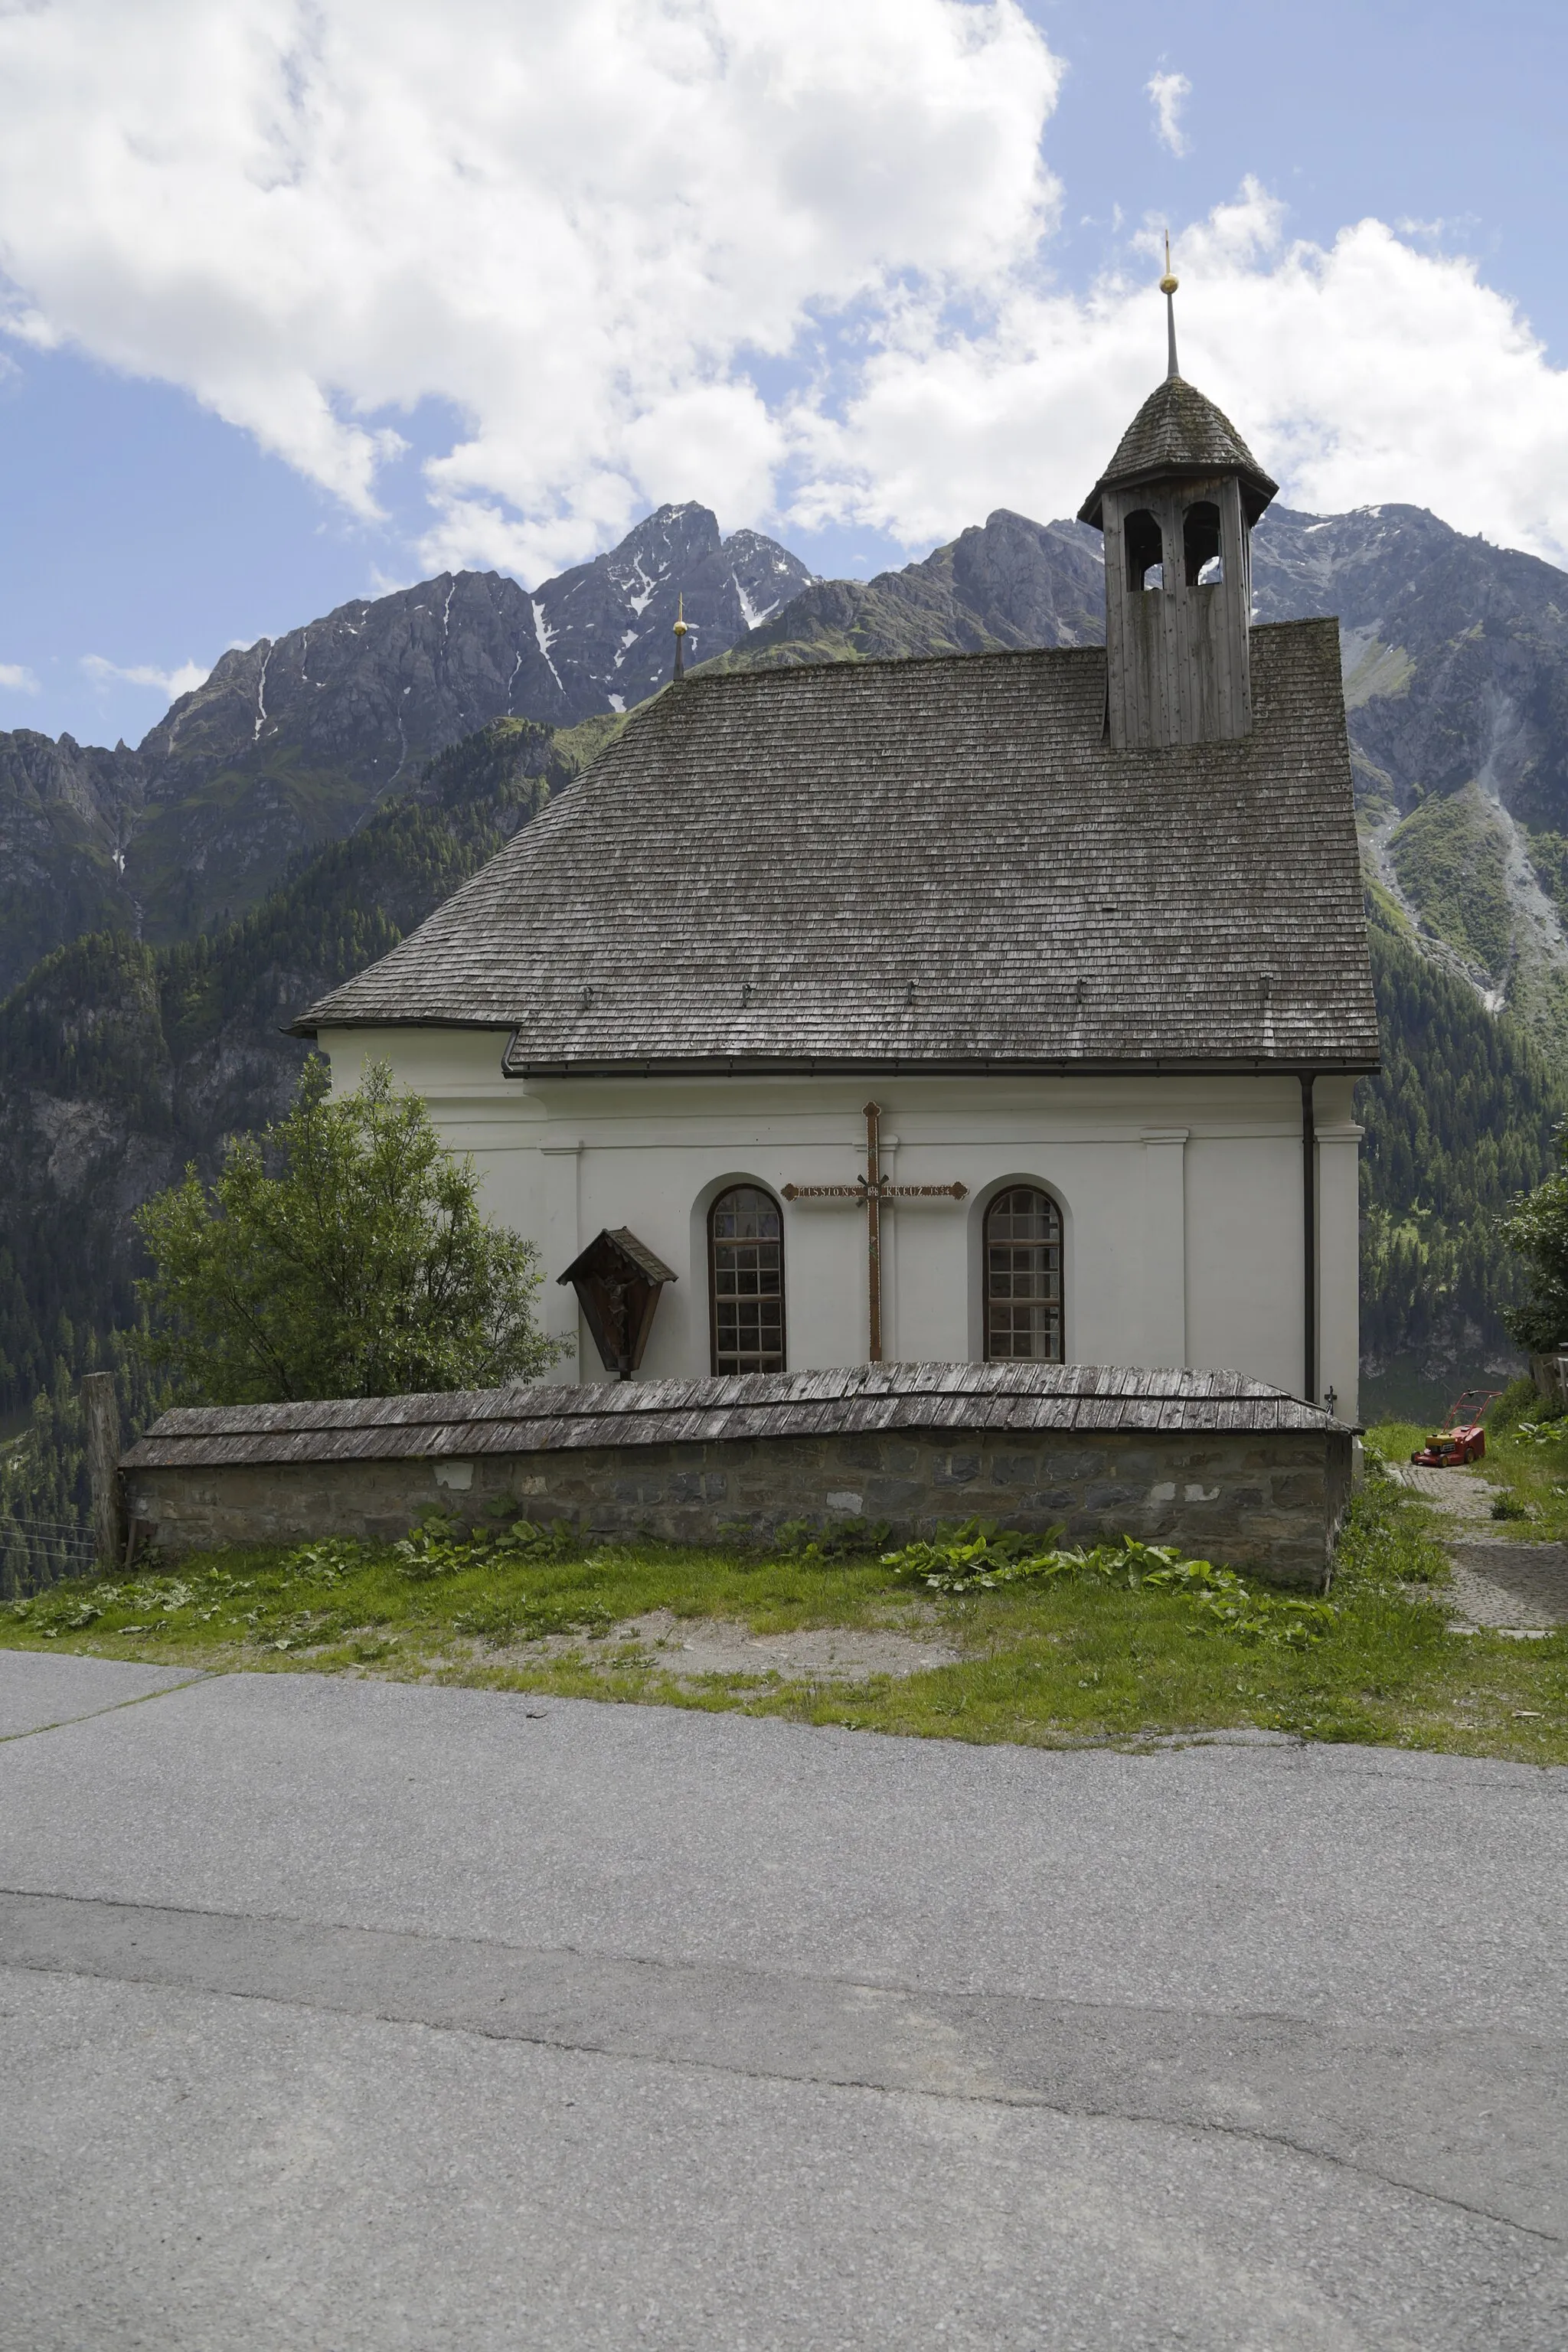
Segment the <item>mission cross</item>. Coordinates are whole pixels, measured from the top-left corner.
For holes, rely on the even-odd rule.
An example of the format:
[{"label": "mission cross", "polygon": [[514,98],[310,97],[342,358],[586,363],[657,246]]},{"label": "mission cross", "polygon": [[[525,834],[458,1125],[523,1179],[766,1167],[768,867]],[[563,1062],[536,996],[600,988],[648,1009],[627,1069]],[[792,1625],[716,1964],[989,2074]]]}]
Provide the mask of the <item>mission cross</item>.
[{"label": "mission cross", "polygon": [[868,1360],[873,1363],[883,1361],[880,1241],[880,1218],[883,1204],[901,1198],[937,1197],[961,1201],[967,1196],[968,1187],[959,1181],[948,1185],[895,1185],[884,1175],[880,1168],[879,1105],[871,1101],[863,1108],[867,1125],[867,1171],[851,1184],[784,1184],[781,1189],[785,1201],[811,1199],[843,1199],[868,1208]]}]

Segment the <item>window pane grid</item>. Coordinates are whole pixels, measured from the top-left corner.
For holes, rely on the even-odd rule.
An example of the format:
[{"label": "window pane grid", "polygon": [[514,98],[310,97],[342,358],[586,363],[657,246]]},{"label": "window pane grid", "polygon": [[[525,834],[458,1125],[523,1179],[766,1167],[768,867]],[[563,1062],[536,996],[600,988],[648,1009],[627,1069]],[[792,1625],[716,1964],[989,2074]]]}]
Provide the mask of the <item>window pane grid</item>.
[{"label": "window pane grid", "polygon": [[990,1360],[1062,1361],[1064,1354],[1060,1215],[1052,1198],[1035,1188],[1015,1187],[996,1196],[986,1213],[984,1241],[985,1285],[985,1356]]},{"label": "window pane grid", "polygon": [[710,1288],[714,1374],[781,1371],[785,1368],[782,1217],[777,1202],[757,1187],[737,1187],[719,1198],[710,1213]]}]

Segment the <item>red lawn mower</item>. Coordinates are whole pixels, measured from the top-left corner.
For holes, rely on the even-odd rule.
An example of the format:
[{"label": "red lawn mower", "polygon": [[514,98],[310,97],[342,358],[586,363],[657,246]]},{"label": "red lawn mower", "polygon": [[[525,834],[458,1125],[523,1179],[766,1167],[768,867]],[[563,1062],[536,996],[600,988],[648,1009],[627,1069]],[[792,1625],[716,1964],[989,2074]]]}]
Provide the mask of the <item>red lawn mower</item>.
[{"label": "red lawn mower", "polygon": [[1462,1466],[1481,1460],[1485,1454],[1484,1414],[1502,1392],[1473,1390],[1463,1392],[1450,1410],[1443,1429],[1428,1434],[1425,1446],[1411,1454],[1413,1465],[1447,1468]]}]

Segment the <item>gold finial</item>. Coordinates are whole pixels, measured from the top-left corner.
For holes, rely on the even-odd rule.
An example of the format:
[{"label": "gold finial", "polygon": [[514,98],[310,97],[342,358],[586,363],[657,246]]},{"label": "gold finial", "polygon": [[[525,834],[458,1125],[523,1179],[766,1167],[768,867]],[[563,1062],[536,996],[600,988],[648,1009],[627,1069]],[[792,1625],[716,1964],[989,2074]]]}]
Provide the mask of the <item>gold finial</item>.
[{"label": "gold finial", "polygon": [[675,634],[679,637],[689,633],[689,625],[685,624],[683,614],[683,593],[678,598],[678,618],[674,627]]},{"label": "gold finial", "polygon": [[1168,337],[1168,380],[1176,380],[1179,376],[1173,304],[1173,296],[1180,283],[1171,270],[1169,230],[1165,234],[1165,273],[1160,281],[1160,289],[1166,298]]}]

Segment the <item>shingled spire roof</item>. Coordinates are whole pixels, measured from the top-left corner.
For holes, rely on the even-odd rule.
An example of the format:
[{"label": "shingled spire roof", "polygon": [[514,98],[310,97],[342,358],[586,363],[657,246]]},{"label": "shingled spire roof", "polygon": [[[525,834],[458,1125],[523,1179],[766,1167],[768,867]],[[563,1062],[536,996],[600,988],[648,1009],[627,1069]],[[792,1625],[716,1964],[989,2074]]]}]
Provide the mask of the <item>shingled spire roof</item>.
[{"label": "shingled spire roof", "polygon": [[1255,523],[1276,494],[1279,487],[1260,467],[1238,433],[1216,406],[1179,375],[1164,380],[1143,404],[1125,433],[1110,462],[1079,510],[1078,520],[1100,528],[1102,493],[1108,488],[1162,479],[1235,474],[1240,478],[1243,502],[1248,523]]}]

